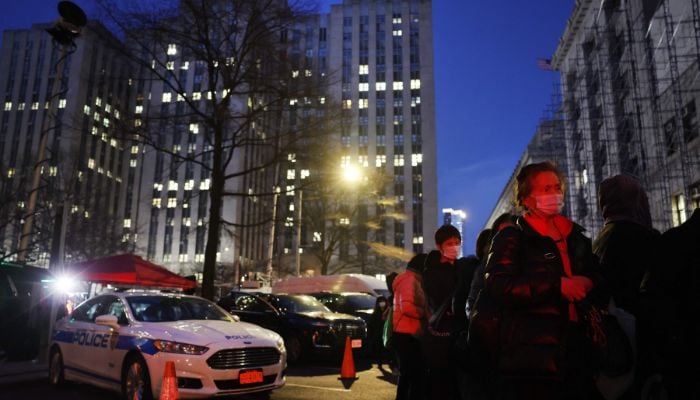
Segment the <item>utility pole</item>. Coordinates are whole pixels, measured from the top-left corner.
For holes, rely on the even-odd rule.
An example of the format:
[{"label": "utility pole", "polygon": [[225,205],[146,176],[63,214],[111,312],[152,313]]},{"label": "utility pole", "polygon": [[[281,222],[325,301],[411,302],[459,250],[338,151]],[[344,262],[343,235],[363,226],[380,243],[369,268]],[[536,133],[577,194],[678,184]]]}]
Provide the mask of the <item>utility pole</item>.
[{"label": "utility pole", "polygon": [[[41,174],[46,155],[46,149],[50,133],[49,123],[50,119],[48,114],[54,109],[55,98],[60,95],[68,50],[74,51],[76,46],[73,40],[80,35],[81,29],[87,24],[87,17],[80,7],[69,1],[60,1],[58,5],[59,18],[53,26],[46,31],[52,36],[54,44],[60,45],[61,53],[55,67],[56,72],[49,96],[46,100],[48,107],[44,110],[41,133],[37,155],[37,161],[34,166],[26,213],[24,219],[17,260],[24,263],[29,252],[38,195],[41,183]],[[63,224],[62,217],[60,223]],[[63,213],[61,208],[59,212]]]}]

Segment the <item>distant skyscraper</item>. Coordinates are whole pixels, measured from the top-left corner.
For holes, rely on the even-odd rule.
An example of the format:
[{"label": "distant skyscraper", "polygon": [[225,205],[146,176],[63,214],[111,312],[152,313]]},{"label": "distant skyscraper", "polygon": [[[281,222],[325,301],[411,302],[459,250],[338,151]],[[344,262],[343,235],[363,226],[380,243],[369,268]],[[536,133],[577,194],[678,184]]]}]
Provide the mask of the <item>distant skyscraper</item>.
[{"label": "distant skyscraper", "polygon": [[[443,225],[452,225],[456,227],[464,240],[464,232],[463,230],[465,221],[467,216],[465,211],[457,209],[447,208],[443,208]],[[463,253],[462,247],[460,247],[460,252],[459,256],[462,257]]]}]

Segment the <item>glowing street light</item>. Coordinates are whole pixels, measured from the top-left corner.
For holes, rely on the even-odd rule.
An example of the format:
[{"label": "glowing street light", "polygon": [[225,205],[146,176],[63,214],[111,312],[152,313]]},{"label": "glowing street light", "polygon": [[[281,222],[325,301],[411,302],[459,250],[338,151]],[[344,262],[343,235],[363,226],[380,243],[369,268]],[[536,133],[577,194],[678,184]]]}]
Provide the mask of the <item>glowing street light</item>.
[{"label": "glowing street light", "polygon": [[343,180],[350,183],[354,183],[360,181],[363,175],[360,169],[354,165],[347,164],[343,166],[342,173]]}]

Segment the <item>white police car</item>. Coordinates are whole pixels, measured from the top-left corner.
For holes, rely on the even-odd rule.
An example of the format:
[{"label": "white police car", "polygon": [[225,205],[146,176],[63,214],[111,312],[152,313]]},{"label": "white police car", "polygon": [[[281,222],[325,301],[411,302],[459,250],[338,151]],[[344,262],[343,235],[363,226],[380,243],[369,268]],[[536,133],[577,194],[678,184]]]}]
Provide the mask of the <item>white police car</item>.
[{"label": "white police car", "polygon": [[197,398],[267,391],[281,387],[285,384],[286,353],[283,340],[278,334],[255,325],[237,321],[229,314],[211,302],[199,297],[148,291],[129,291],[103,294],[86,301],[76,308],[73,312],[56,323],[50,349],[49,378],[52,385],[60,385],[64,380],[76,380],[111,389],[120,390],[126,399],[148,399],[159,395],[166,362],[174,361],[180,398]]}]

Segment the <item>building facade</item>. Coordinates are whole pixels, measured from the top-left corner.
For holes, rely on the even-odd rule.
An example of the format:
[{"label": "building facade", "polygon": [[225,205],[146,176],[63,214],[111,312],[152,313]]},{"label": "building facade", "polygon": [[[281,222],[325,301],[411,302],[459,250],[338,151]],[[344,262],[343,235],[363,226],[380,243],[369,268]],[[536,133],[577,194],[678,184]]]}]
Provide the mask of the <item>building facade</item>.
[{"label": "building facade", "polygon": [[79,259],[127,249],[123,239],[130,231],[123,224],[126,198],[134,191],[134,182],[126,179],[128,166],[128,142],[119,136],[115,126],[131,106],[132,89],[129,84],[130,65],[105,43],[117,41],[98,22],[91,22],[76,42],[76,46],[63,51],[45,30],[52,25],[37,24],[28,29],[4,31],[0,61],[0,85],[4,91],[4,105],[0,112],[0,163],[2,171],[2,200],[0,240],[5,257],[11,260],[16,259],[32,186],[32,175],[43,133],[47,135],[38,195],[26,261],[39,265],[48,265],[53,239],[70,236],[74,239],[60,244],[65,250],[66,257]]}]

